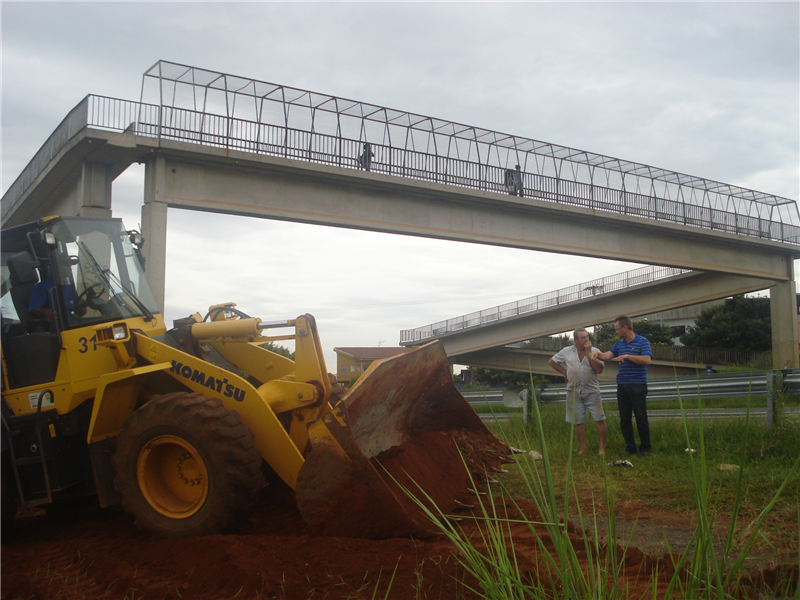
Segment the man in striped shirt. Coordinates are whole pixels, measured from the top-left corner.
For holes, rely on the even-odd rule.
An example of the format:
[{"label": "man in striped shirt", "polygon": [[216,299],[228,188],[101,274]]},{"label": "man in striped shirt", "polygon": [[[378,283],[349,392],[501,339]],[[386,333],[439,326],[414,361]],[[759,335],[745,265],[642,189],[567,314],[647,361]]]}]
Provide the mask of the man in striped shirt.
[{"label": "man in striped shirt", "polygon": [[617,378],[617,396],[621,430],[626,446],[625,451],[622,456],[626,457],[637,453],[637,449],[631,417],[635,416],[640,442],[638,453],[641,458],[647,456],[651,450],[651,445],[646,403],[647,389],[647,367],[653,358],[649,341],[634,332],[631,319],[626,316],[621,316],[614,320],[614,330],[619,339],[608,352],[591,352],[590,357],[606,361],[611,360],[619,363]]}]

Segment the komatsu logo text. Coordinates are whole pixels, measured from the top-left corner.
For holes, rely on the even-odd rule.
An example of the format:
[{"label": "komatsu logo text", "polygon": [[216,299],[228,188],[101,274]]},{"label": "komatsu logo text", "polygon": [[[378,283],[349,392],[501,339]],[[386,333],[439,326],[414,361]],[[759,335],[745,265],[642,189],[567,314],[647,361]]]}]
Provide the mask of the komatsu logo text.
[{"label": "komatsu logo text", "polygon": [[227,378],[223,379],[219,379],[195,369],[174,360],[172,360],[170,371],[179,375],[184,378],[200,384],[222,394],[226,397],[231,397],[238,402],[242,402],[245,397],[245,391],[229,383]]}]

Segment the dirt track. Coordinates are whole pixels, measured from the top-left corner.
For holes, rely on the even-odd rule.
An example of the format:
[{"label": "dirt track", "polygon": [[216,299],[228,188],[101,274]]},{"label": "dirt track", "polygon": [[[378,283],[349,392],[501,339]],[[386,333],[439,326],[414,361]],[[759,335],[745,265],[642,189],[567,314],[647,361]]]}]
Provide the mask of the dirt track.
[{"label": "dirt track", "polygon": [[[473,584],[455,558],[452,545],[444,539],[413,540],[407,539],[370,540],[315,536],[308,532],[288,490],[282,489],[273,492],[240,535],[217,536],[189,539],[152,539],[149,533],[135,529],[132,518],[117,508],[102,510],[90,507],[75,509],[58,517],[46,516],[44,511],[29,509],[18,515],[12,542],[2,546],[2,595],[3,599],[170,600],[174,599],[217,600],[233,598],[319,599],[370,598],[377,587],[381,599],[396,568],[389,598],[401,600],[420,598],[448,600],[478,598],[466,587]],[[649,584],[654,570],[665,569],[658,578],[660,588],[672,571],[669,562],[629,549],[625,559],[624,575],[634,598]],[[532,577],[546,575],[535,535],[525,526],[515,525],[511,531],[521,569]],[[461,524],[471,536],[479,533],[474,522],[467,518]],[[542,527],[537,530],[547,548],[553,547]],[[529,504],[521,504],[528,517],[535,515],[535,509]]]}]

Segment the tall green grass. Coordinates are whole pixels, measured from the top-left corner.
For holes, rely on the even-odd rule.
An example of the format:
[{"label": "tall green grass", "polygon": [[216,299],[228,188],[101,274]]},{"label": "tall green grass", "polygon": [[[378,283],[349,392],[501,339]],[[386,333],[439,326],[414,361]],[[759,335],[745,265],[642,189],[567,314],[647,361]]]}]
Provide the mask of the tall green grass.
[{"label": "tall green grass", "polygon": [[[765,397],[752,398],[744,397],[726,397],[722,398],[691,398],[679,400],[651,400],[648,404],[649,410],[677,410],[681,408],[688,410],[723,408],[745,408],[766,407],[767,402]],[[512,413],[522,414],[522,408],[509,407],[496,403],[484,403],[474,402],[470,404],[478,414],[489,414]],[[776,399],[775,407],[778,412],[783,408],[800,406],[800,395],[783,395]],[[603,404],[605,410],[609,412],[616,409],[616,399],[606,399]],[[559,403],[547,403],[540,406],[542,411],[550,407],[561,407],[561,413],[565,404]]]},{"label": "tall green grass", "polygon": [[[487,600],[537,598],[617,600],[630,597],[621,571],[628,549],[619,543],[616,531],[616,500],[622,489],[634,494],[648,488],[663,496],[665,489],[684,490],[686,507],[694,510],[698,521],[689,543],[679,549],[667,548],[674,561],[666,585],[656,586],[656,571],[645,597],[719,600],[743,597],[745,593],[745,561],[756,543],[764,538],[761,530],[768,515],[779,506],[793,514],[800,527],[800,426],[782,421],[772,432],[749,418],[707,423],[685,418],[650,423],[654,454],[638,462],[647,469],[614,469],[605,465],[625,446],[613,437],[619,431],[618,420],[610,416],[607,458],[590,454],[597,435],[590,421],[587,425],[587,455],[575,456],[574,429],[564,421],[564,406],[539,406],[535,401],[531,424],[518,419],[494,424],[497,435],[512,446],[538,450],[543,458],[536,462],[527,453],[518,460],[518,468],[501,482],[502,495],[527,498],[536,505],[541,522],[524,521],[537,541],[546,566],[536,579],[520,570],[508,514],[497,514],[491,488],[488,502],[482,503],[478,517],[484,523],[478,539],[470,539],[450,516],[428,510],[428,515],[457,548],[461,563],[477,584],[471,590]],[[585,483],[584,469],[591,466],[594,487],[602,490],[606,514],[596,514],[594,504],[582,506],[577,489]],[[714,534],[716,514],[723,509],[731,518],[721,547]],[[800,589],[792,590],[788,580],[764,598],[800,598]],[[732,463],[741,466],[735,473],[719,471],[717,463]],[[569,520],[578,524],[579,543],[570,538]],[[549,549],[537,531],[543,525],[553,545]],[[601,543],[600,521],[605,523],[607,545]],[[745,512],[749,523],[741,532]]]}]

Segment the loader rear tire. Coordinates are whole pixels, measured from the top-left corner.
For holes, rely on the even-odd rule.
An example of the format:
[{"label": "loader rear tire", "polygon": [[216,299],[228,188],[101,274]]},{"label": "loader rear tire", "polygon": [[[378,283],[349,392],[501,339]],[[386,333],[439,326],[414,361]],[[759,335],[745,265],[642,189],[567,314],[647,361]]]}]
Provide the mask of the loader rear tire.
[{"label": "loader rear tire", "polygon": [[263,486],[261,468],[262,458],[255,446],[252,432],[243,425],[238,414],[225,408],[221,401],[195,393],[178,392],[159,397],[145,404],[130,416],[118,438],[114,461],[116,473],[114,484],[122,497],[123,508],[135,516],[137,525],[151,531],[156,537],[184,537],[236,532],[251,514]]}]

